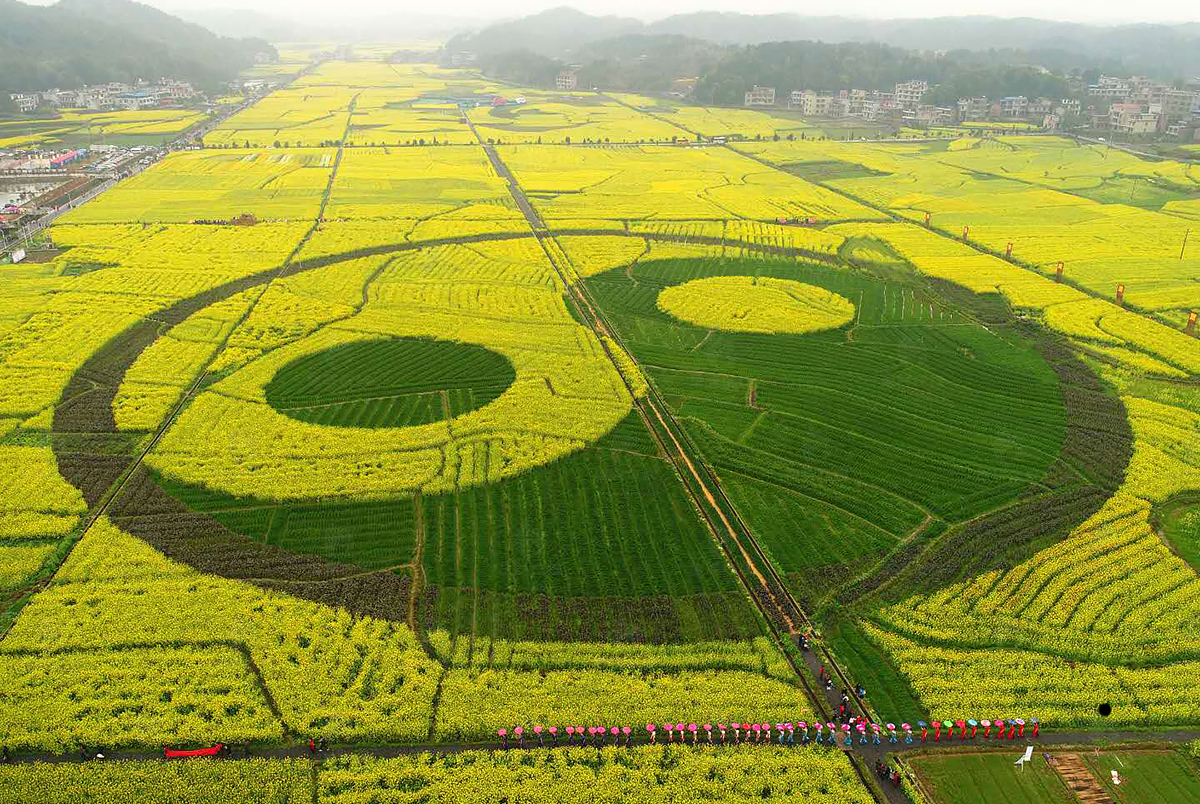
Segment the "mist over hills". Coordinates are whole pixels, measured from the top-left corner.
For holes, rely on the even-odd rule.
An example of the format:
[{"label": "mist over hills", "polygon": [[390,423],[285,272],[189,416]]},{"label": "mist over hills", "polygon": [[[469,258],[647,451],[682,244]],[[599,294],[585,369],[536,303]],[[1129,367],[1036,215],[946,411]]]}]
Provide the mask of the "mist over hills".
[{"label": "mist over hills", "polygon": [[254,63],[256,53],[274,54],[274,48],[263,39],[220,37],[205,28],[132,0],[62,0],[50,6],[33,6],[13,0],[0,0],[0,92],[15,92],[114,81],[130,82],[138,78],[174,77],[208,87],[234,78],[242,69]]},{"label": "mist over hills", "polygon": [[584,48],[617,37],[669,35],[689,37],[731,47],[790,41],[816,41],[828,43],[873,42],[916,51],[1013,51],[1070,54],[1070,59],[1059,57],[1057,61],[1104,63],[1169,80],[1200,75],[1200,23],[1103,26],[1025,18],[965,17],[865,20],[834,16],[806,16],[798,14],[757,15],[731,12],[700,12],[672,16],[649,24],[627,17],[589,15],[565,6],[516,20],[499,23],[454,37],[447,45],[450,50],[468,50],[483,56],[522,50],[553,59],[577,60]]},{"label": "mist over hills", "polygon": [[176,12],[181,18],[204,26],[217,34],[231,37],[248,36],[262,38],[275,43],[294,42],[309,42],[396,41],[401,43],[419,39],[443,40],[466,31],[488,25],[490,21],[447,14],[417,13],[400,10],[387,14],[356,17],[346,15],[319,19],[295,18],[261,12],[254,8],[184,8]]}]

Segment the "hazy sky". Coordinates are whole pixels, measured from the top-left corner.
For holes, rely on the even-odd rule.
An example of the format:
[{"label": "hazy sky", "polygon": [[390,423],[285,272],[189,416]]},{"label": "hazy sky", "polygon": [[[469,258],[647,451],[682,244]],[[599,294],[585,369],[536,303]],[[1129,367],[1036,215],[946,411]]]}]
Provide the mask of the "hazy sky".
[{"label": "hazy sky", "polygon": [[[749,13],[795,12],[818,15],[831,14],[877,18],[904,17],[953,16],[979,14],[1007,17],[1024,16],[1085,22],[1121,22],[1200,21],[1200,4],[1194,0],[1143,0],[1135,3],[1099,2],[1084,0],[906,0],[898,3],[884,3],[877,0],[840,0],[836,3],[800,3],[795,0],[577,0],[573,2],[546,0],[448,0],[433,4],[416,4],[409,0],[340,0],[335,4],[339,18],[358,11],[373,13],[395,12],[403,8],[414,13],[459,14],[474,16],[517,16],[566,4],[593,14],[617,14],[652,19],[678,13],[702,10],[728,10]],[[288,14],[289,8],[327,14],[331,4],[318,0],[250,0],[241,6],[268,12]],[[163,7],[239,7],[239,0],[151,0],[151,4]]]},{"label": "hazy sky", "polygon": [[[417,3],[412,0],[296,0],[142,0],[165,10],[192,8],[247,8],[282,16],[345,19],[352,15],[394,14],[400,11],[489,18],[518,16],[566,4],[594,14],[617,14],[650,20],[677,13],[704,10],[731,10],[752,13],[794,12],[817,15],[828,14],[877,18],[948,16],[978,14],[1007,17],[1025,16],[1083,22],[1200,22],[1200,3],[1195,0],[1143,0],[1134,4],[1088,0],[908,0],[886,4],[877,0],[839,0],[835,3],[802,3],[790,0],[573,0],[446,0],[436,3]],[[54,0],[25,0],[39,4],[48,4]]]}]

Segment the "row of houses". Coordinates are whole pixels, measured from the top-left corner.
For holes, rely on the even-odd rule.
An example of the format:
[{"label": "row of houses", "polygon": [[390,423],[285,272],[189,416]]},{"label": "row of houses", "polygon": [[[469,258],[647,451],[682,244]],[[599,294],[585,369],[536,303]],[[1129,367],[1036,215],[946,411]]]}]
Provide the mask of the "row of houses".
[{"label": "row of houses", "polygon": [[[865,119],[876,119],[880,113],[895,110],[914,110],[919,107],[924,96],[930,89],[928,82],[921,80],[896,83],[892,92],[857,89],[842,90],[837,93],[821,93],[811,89],[792,91],[788,99],[788,107],[809,115],[839,117],[861,117]],[[745,106],[775,106],[777,101],[775,87],[755,86],[745,93]]]},{"label": "row of houses", "polygon": [[1089,120],[1091,127],[1098,130],[1126,134],[1149,134],[1162,133],[1180,137],[1200,124],[1200,79],[1193,80],[1182,89],[1140,76],[1125,78],[1102,75],[1097,82],[1087,88],[1088,97],[1099,107],[1092,110]]},{"label": "row of houses", "polygon": [[[998,98],[978,97],[960,98],[955,106],[935,106],[923,102],[930,88],[926,81],[914,80],[896,84],[892,91],[853,89],[824,93],[809,89],[792,91],[786,106],[808,116],[845,118],[923,126],[935,126],[975,120],[1029,121],[1047,129],[1056,129],[1066,120],[1081,118],[1092,129],[1136,134],[1159,133],[1182,135],[1200,124],[1200,79],[1194,87],[1183,89],[1137,77],[1125,79],[1103,76],[1099,83],[1088,88],[1088,95],[1094,102],[1085,107],[1083,101],[1075,98],[1030,98],[1020,95]],[[777,106],[776,88],[756,85],[745,93],[745,107]]]},{"label": "row of houses", "polygon": [[77,108],[102,111],[115,110],[133,110],[172,105],[191,98],[198,94],[190,83],[164,78],[155,83],[140,81],[133,85],[116,82],[64,90],[55,88],[38,92],[10,94],[10,98],[20,112],[29,113],[42,106],[61,108]]}]

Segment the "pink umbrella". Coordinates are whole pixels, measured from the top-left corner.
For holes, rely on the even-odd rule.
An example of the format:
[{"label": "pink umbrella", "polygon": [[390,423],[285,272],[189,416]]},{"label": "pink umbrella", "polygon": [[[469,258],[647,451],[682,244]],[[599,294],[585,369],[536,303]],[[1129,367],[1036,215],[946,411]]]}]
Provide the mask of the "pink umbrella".
[{"label": "pink umbrella", "polygon": [[721,740],[723,744],[725,742],[727,725],[722,723],[717,725],[719,729],[721,734]]},{"label": "pink umbrella", "polygon": [[981,725],[983,725],[985,730],[984,733],[984,737],[986,740],[989,736],[991,725],[991,720],[985,719],[980,721]]},{"label": "pink umbrella", "polygon": [[629,746],[631,738],[631,728],[627,726],[622,727],[622,731],[625,737],[626,745]]},{"label": "pink umbrella", "polygon": [[688,724],[688,728],[692,736],[693,746],[696,742],[696,738],[698,726],[694,723]]},{"label": "pink umbrella", "polygon": [[552,737],[553,744],[557,746],[557,740],[558,728],[555,726],[550,726],[548,730]]},{"label": "pink umbrella", "polygon": [[543,730],[541,725],[534,725],[533,729],[538,739],[539,745],[542,745],[542,732]]},{"label": "pink umbrella", "polygon": [[656,726],[652,723],[647,723],[646,729],[650,735],[651,742],[654,743],[656,742]]},{"label": "pink umbrella", "polygon": [[731,724],[731,728],[735,731],[735,742],[739,740],[740,736],[740,724],[735,722]]},{"label": "pink umbrella", "polygon": [[507,737],[508,733],[507,729],[502,728],[498,730],[498,734],[502,739],[505,747],[507,747]]},{"label": "pink umbrella", "polygon": [[710,724],[706,724],[702,727],[705,729],[707,736],[707,741],[711,743],[712,739],[712,732],[713,726]]},{"label": "pink umbrella", "polygon": [[669,723],[664,726],[668,733],[668,739],[670,743],[674,739],[672,737],[675,726]]},{"label": "pink umbrella", "polygon": [[754,733],[754,741],[757,743],[761,734],[761,724],[756,723],[751,725]]},{"label": "pink umbrella", "polygon": [[523,743],[523,735],[524,731],[523,728],[518,726],[514,729],[514,733],[517,738],[519,743]]}]

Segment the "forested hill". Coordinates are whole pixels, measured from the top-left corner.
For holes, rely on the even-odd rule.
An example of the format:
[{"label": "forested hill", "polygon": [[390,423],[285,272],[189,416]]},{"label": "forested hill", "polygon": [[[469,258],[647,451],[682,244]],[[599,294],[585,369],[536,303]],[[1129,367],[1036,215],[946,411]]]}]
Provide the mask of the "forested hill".
[{"label": "forested hill", "polygon": [[253,63],[256,53],[275,53],[274,48],[263,40],[219,37],[202,27],[184,21],[146,5],[125,0],[61,0],[53,6],[33,6],[13,0],[0,0],[0,93],[37,90],[56,86],[66,88],[85,84],[169,77],[191,81],[205,87],[234,78],[238,72]]},{"label": "forested hill", "polygon": [[1045,54],[1050,70],[1110,63],[1126,73],[1145,74],[1168,81],[1200,75],[1200,24],[1151,24],[1100,26],[1025,18],[961,17],[922,19],[868,20],[788,14],[756,15],[737,13],[702,12],[672,16],[647,25],[635,19],[610,16],[596,17],[568,8],[557,8],[453,38],[447,47],[487,55],[523,50],[545,57],[580,62],[580,51],[600,41],[630,35],[669,35],[709,41],[718,45],[748,45],[787,41],[880,43],[915,51],[1016,51]]},{"label": "forested hill", "polygon": [[817,42],[775,42],[739,48],[701,76],[695,91],[697,101],[710,104],[739,104],[747,87],[755,84],[774,87],[785,95],[793,90],[810,89],[832,91],[848,86],[883,90],[897,83],[918,77],[938,86],[926,97],[931,103],[953,104],[959,97],[1022,95],[1030,97],[1064,97],[1070,92],[1066,79],[1027,65],[1035,62],[1030,54],[1018,51],[988,52],[955,51],[937,56],[883,45],[856,43],[828,44]]}]

